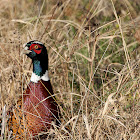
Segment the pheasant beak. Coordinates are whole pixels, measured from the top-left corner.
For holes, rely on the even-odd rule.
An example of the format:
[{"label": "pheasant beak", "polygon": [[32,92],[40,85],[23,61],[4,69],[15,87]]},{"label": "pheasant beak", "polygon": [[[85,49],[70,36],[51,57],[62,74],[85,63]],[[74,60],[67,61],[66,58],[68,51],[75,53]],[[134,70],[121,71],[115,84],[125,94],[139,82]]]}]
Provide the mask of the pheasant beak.
[{"label": "pheasant beak", "polygon": [[23,50],[22,50],[20,55],[22,56],[24,54],[29,54],[31,51],[32,53],[32,51],[28,49],[28,47],[24,45],[23,48]]}]

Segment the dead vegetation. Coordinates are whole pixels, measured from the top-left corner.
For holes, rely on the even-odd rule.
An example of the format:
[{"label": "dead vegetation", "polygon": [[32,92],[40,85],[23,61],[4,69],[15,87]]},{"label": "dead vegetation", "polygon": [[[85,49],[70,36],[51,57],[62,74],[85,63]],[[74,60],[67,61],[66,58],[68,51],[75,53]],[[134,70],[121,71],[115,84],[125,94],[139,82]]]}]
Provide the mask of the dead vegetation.
[{"label": "dead vegetation", "polygon": [[11,0],[2,1],[0,3],[0,89],[0,97],[1,117],[2,121],[1,126],[1,138],[10,139],[10,133],[7,127],[8,116],[6,115],[6,111],[17,101],[19,96],[21,96],[29,81],[32,70],[31,61],[25,56],[20,57],[20,52],[24,43],[36,39],[45,43],[49,54],[49,70],[50,76],[57,99],[61,107],[62,121],[60,128],[54,127],[46,133],[50,134],[54,133],[53,139],[70,139],[83,140],[88,139],[103,140],[107,139],[112,140],[129,140],[127,139],[136,140],[140,139],[139,132],[140,134],[140,95],[139,78],[140,71],[139,65],[140,61],[139,44],[140,37],[139,33],[140,25],[140,7],[139,0],[130,1],[132,0],[99,0],[76,0],[64,0],[51,1],[43,0],[26,0],[22,1],[18,0],[9,1]]}]

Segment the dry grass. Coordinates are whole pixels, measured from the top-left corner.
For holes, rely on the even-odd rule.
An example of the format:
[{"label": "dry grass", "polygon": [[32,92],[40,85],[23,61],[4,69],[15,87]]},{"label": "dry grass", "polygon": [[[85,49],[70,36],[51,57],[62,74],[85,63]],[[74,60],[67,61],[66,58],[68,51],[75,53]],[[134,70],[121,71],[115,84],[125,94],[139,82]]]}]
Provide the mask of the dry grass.
[{"label": "dry grass", "polygon": [[127,139],[136,140],[140,139],[140,105],[139,68],[140,58],[139,51],[140,51],[138,42],[140,39],[138,32],[135,40],[135,33],[140,27],[140,9],[139,0],[117,0],[99,0],[80,0],[64,0],[51,1],[43,0],[23,0],[25,1],[15,0],[12,1],[8,0],[1,0],[0,3],[0,86],[0,103],[2,122],[1,132],[3,137],[6,139],[10,139],[10,132],[8,131],[7,124],[8,117],[5,112],[17,101],[19,96],[21,96],[29,81],[32,70],[31,61],[25,56],[20,57],[20,52],[24,43],[36,39],[45,43],[49,54],[49,71],[51,80],[56,96],[57,100],[61,107],[62,121],[60,128],[54,127],[46,133],[53,134],[55,134],[53,139],[74,139],[78,140],[87,139],[103,140],[107,139],[112,140],[129,140]]}]

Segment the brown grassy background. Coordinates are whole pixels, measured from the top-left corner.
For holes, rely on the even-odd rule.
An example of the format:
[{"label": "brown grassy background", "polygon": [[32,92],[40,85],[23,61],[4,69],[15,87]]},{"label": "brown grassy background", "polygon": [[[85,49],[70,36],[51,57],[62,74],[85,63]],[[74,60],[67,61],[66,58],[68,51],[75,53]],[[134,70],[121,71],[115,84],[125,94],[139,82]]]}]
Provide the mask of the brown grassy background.
[{"label": "brown grassy background", "polygon": [[[49,1],[47,0],[1,0],[0,3],[0,100],[1,116],[3,124],[1,128],[4,133],[4,138],[7,139],[10,135],[7,126],[8,117],[5,112],[4,107],[6,104],[6,110],[16,102],[19,96],[21,96],[29,81],[32,70],[31,60],[24,56],[20,56],[23,44],[31,40],[36,39],[46,44],[49,56],[49,73],[58,102],[61,105],[62,121],[60,128],[53,128],[47,132],[50,133],[55,133],[54,139],[73,139],[80,140],[85,139],[108,140],[129,140],[127,139],[136,140],[140,139],[140,103],[139,101],[140,97],[139,76],[140,72],[139,68],[140,56],[139,52],[140,34],[140,5],[139,0],[56,0]],[[69,129],[69,131],[65,131],[64,127]]]}]

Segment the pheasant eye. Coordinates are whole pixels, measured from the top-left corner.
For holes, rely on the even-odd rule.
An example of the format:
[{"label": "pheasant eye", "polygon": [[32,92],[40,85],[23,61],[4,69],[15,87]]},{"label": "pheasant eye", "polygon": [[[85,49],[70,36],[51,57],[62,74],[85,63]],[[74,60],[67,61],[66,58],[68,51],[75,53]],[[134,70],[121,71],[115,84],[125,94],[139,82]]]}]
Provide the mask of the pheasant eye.
[{"label": "pheasant eye", "polygon": [[38,49],[39,48],[37,44],[36,46],[35,44],[34,49]]}]

